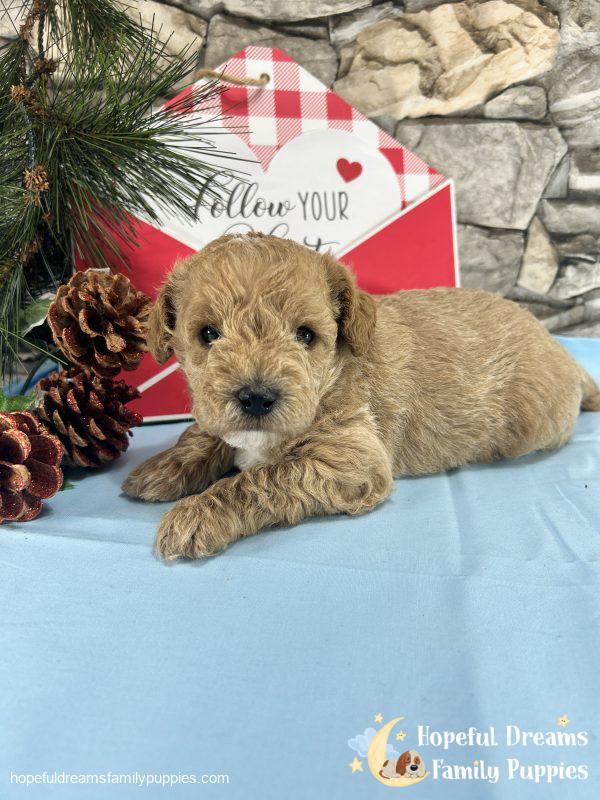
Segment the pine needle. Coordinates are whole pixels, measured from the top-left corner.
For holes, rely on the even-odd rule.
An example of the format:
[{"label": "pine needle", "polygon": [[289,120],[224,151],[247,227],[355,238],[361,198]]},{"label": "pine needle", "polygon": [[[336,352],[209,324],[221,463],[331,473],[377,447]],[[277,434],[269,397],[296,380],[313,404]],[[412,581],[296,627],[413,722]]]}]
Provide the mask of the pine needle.
[{"label": "pine needle", "polygon": [[[27,0],[25,12],[34,23],[16,39],[0,49],[0,352],[2,380],[10,378],[19,362],[19,350],[32,344],[19,336],[18,324],[23,308],[42,293],[53,290],[70,275],[77,261],[98,268],[127,268],[127,254],[136,244],[133,217],[156,221],[162,213],[195,219],[199,188],[205,185],[204,203],[225,195],[228,180],[235,171],[234,157],[216,149],[214,134],[222,132],[218,115],[212,114],[220,87],[213,81],[165,107],[159,105],[174,85],[181,85],[198,64],[199,53],[188,46],[176,55],[169,54],[162,32],[131,18],[117,0]],[[233,166],[224,173],[222,163],[229,156]],[[201,118],[195,112],[199,107],[208,110]]]}]

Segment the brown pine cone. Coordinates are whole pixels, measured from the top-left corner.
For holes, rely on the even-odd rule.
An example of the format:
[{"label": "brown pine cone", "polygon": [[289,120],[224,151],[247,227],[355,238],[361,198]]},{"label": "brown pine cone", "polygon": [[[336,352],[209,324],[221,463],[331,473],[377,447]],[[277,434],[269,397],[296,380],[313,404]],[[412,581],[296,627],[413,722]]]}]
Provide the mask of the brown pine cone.
[{"label": "brown pine cone", "polygon": [[143,418],[140,414],[125,407],[126,403],[140,397],[138,390],[121,380],[100,377],[80,368],[73,368],[69,370],[55,372],[40,381],[37,386],[39,401],[36,412],[51,432],[59,438],[68,461],[82,467],[99,467],[118,458],[128,447],[131,427],[141,424]]},{"label": "brown pine cone", "polygon": [[63,477],[60,467],[63,451],[60,441],[46,430],[34,414],[27,412],[2,413],[0,415],[0,521],[29,521],[40,513],[42,506],[41,500],[53,496],[60,488]]},{"label": "brown pine cone", "polygon": [[112,377],[122,370],[132,370],[137,367],[146,348],[147,325],[151,302],[147,296],[136,290],[125,275],[93,270],[88,270],[74,274],[67,284],[60,286],[48,313],[48,321],[55,342],[69,360],[104,377]]}]

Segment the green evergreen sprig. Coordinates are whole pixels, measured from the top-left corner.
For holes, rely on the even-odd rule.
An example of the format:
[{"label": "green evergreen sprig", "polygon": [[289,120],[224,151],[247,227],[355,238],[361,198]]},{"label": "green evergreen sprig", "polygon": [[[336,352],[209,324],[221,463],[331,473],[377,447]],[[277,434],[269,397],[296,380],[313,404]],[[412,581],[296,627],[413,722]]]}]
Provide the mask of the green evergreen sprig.
[{"label": "green evergreen sprig", "polygon": [[[131,18],[117,0],[27,0],[24,14],[16,26],[16,38],[0,49],[0,319],[1,379],[11,377],[24,342],[18,328],[24,307],[45,292],[54,290],[70,276],[76,259],[89,267],[125,266],[127,248],[135,245],[135,234],[130,215],[155,221],[161,212],[193,218],[199,187],[221,172],[224,154],[218,151],[209,135],[220,131],[218,118],[202,122],[191,110],[211,107],[220,88],[214,81],[163,107],[162,100],[176,84],[180,86],[198,63],[198,53],[189,46],[173,56],[160,32]],[[204,196],[206,202],[225,191],[217,176]],[[6,0],[0,0],[0,15],[9,13]]]}]

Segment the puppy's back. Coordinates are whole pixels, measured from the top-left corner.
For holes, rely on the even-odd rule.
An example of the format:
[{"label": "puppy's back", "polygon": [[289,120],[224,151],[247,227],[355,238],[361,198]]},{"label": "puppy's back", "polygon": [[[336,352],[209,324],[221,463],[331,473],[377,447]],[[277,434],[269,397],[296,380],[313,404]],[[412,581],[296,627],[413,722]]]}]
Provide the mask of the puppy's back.
[{"label": "puppy's back", "polygon": [[399,399],[400,424],[397,430],[397,473],[431,472],[472,462],[522,454],[533,450],[558,446],[568,439],[586,392],[586,379],[591,380],[572,357],[531,314],[514,303],[482,290],[440,288],[431,290],[405,291],[378,299],[377,341],[386,380],[381,383]]}]

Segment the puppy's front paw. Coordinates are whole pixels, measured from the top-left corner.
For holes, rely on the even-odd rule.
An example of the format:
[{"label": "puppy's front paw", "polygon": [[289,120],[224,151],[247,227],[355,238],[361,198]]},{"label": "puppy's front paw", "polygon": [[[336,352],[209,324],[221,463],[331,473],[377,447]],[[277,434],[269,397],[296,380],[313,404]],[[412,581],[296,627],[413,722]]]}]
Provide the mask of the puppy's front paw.
[{"label": "puppy's front paw", "polygon": [[179,501],[161,520],[155,542],[155,552],[161,557],[167,560],[172,560],[181,557],[197,559],[214,555],[229,545],[237,537],[228,528],[226,520],[216,514],[201,496],[191,496]]},{"label": "puppy's front paw", "polygon": [[185,484],[181,463],[171,451],[166,451],[155,456],[144,462],[131,473],[122,484],[122,490],[129,496],[155,502],[177,500],[185,495]]}]

